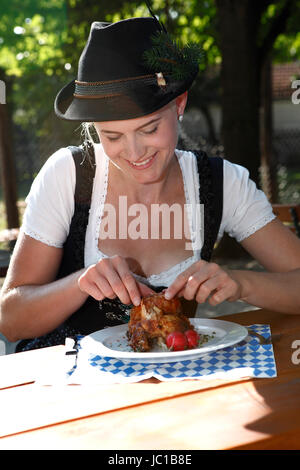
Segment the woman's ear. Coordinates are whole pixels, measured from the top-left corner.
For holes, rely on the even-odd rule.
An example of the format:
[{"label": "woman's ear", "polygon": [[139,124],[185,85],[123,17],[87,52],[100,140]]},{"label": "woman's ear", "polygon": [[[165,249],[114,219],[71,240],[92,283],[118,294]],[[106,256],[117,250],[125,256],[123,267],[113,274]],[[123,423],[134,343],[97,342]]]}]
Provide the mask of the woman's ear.
[{"label": "woman's ear", "polygon": [[186,90],[184,93],[178,96],[175,100],[176,104],[177,114],[178,117],[183,115],[187,103],[188,93]]}]

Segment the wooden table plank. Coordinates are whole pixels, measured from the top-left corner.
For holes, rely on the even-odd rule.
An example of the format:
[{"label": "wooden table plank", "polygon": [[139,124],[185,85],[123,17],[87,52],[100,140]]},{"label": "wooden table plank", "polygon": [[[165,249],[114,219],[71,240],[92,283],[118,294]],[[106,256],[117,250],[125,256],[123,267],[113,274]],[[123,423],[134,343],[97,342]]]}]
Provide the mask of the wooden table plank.
[{"label": "wooden table plank", "polygon": [[293,429],[292,431],[280,434],[281,435],[273,435],[268,438],[262,440],[239,446],[235,447],[234,450],[295,450],[300,450],[300,429],[297,430]]},{"label": "wooden table plank", "polygon": [[[2,391],[0,407],[0,414],[2,418],[0,424],[0,436],[3,436],[95,414],[101,413],[149,402],[202,390],[206,390],[236,382],[248,380],[246,377],[239,380],[190,380],[175,382],[163,382],[153,379],[143,383],[143,388],[141,392],[141,383],[122,385],[117,384],[108,386],[76,387],[42,387],[34,386],[18,389]],[[34,379],[40,368],[50,366],[55,361],[64,359],[63,355],[64,351],[63,347],[54,347],[9,356],[9,383],[20,383],[21,378],[25,383],[28,378]],[[276,351],[275,356],[279,361],[279,371],[288,370],[295,368],[291,361],[291,352],[286,354],[286,350],[291,351],[290,345],[294,337],[290,335],[285,335],[274,346]],[[13,407],[15,411],[16,420],[11,420],[9,410]],[[97,400],[98,395],[105,396],[104,400]],[[298,333],[292,332],[296,337],[300,336],[300,327]],[[8,379],[5,373],[2,381]],[[26,358],[30,367],[24,367],[27,363]]]},{"label": "wooden table plank", "polygon": [[[167,399],[225,385],[224,380],[205,381],[195,380],[188,380],[177,382],[161,382],[155,379],[133,384],[127,384],[76,386],[37,386],[33,384],[2,390],[0,408],[0,438],[9,435],[76,419],[118,410],[125,408]],[[228,381],[228,385],[233,382]],[[245,378],[241,380],[249,380]]]},{"label": "wooden table plank", "polygon": [[0,356],[0,390],[6,388],[24,384],[34,382],[42,368],[49,367],[53,361],[60,360],[60,358],[64,353],[64,346],[56,346],[52,347],[46,348],[2,356]]},{"label": "wooden table plank", "polygon": [[202,391],[168,399],[77,420],[24,433],[6,438],[0,439],[0,449],[151,449],[229,449],[252,444],[254,449],[257,443],[263,448],[263,443],[292,433],[297,435],[300,431],[300,371],[291,371],[279,379],[257,379],[207,391]]},{"label": "wooden table plank", "polygon": [[259,309],[259,310],[243,312],[230,315],[223,316],[219,319],[235,322],[244,325],[249,325],[253,323],[264,324],[271,324],[272,333],[276,334],[292,332],[296,329],[300,329],[300,315],[294,314],[284,314],[277,312],[272,311],[265,309]]},{"label": "wooden table plank", "polygon": [[[271,445],[276,442],[283,446],[288,436],[297,436],[300,430],[299,386],[300,382],[299,365],[292,362],[292,342],[300,338],[300,318],[296,315],[284,315],[264,310],[259,310],[223,317],[222,319],[242,324],[263,323],[271,324],[272,333],[278,335],[273,345],[279,378],[273,379],[257,379],[232,382],[222,380],[204,381],[160,382],[154,379],[135,384],[100,386],[41,387],[36,385],[25,385],[1,391],[0,412],[0,429],[3,436],[13,433],[21,433],[0,439],[0,448],[40,448],[153,449],[218,449],[244,447]],[[0,358],[0,371],[3,364],[6,372],[0,375],[0,387],[9,387],[33,381],[42,364],[51,363],[53,357],[63,353],[63,348],[58,347],[7,356]]]}]

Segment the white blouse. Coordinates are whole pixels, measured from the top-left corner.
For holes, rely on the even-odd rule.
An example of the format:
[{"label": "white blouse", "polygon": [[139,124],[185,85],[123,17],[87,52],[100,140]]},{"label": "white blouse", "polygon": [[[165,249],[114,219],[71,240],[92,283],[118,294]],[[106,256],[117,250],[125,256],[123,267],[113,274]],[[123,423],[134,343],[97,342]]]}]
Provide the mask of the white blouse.
[{"label": "white blouse", "polygon": [[[48,159],[35,179],[26,200],[27,206],[23,217],[22,232],[48,245],[61,248],[67,238],[71,221],[74,211],[74,196],[76,177],[74,161],[69,149],[61,148]],[[254,182],[250,179],[248,170],[241,166],[224,160],[224,176],[223,213],[218,236],[219,240],[225,231],[239,242],[246,238],[275,218],[271,206],[263,192],[257,188]],[[98,249],[98,242],[109,177],[109,159],[105,153],[101,144],[95,144],[95,150],[96,168],[85,245],[85,267],[97,262],[102,258],[107,256]],[[199,180],[196,159],[192,157],[191,152],[176,150],[176,154],[182,173],[186,203],[191,207],[195,204],[199,204]],[[136,278],[154,286],[169,286],[175,279],[179,273],[188,268],[191,264],[200,259],[199,238],[196,244],[193,240],[193,255],[185,260],[160,273],[154,274],[146,278],[136,275]],[[189,214],[189,226],[191,234],[196,233],[196,211],[191,210]],[[203,242],[200,238],[200,248]]]}]

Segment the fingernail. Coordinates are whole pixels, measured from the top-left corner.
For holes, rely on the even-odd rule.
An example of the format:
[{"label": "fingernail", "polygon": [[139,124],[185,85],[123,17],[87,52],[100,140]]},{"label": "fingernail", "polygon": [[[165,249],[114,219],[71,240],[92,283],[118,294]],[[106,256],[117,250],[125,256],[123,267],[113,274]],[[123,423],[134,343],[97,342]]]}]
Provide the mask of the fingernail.
[{"label": "fingernail", "polygon": [[171,293],[167,291],[164,293],[165,299],[169,300],[170,298],[171,300]]},{"label": "fingernail", "polygon": [[139,306],[140,304],[140,299],[139,298],[135,298],[133,299],[133,303],[135,306]]}]

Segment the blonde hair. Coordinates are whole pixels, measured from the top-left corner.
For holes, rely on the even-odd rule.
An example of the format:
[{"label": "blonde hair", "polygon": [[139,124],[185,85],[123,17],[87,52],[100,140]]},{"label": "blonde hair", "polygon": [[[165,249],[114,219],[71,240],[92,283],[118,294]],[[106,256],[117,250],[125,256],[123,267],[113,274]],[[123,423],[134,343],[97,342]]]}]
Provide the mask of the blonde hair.
[{"label": "blonde hair", "polygon": [[92,144],[95,144],[100,142],[98,134],[94,126],[94,123],[92,122],[83,122],[81,125],[82,129],[81,131],[81,135],[83,139],[84,142],[88,142]]},{"label": "blonde hair", "polygon": [[[82,142],[81,146],[83,151],[83,161],[87,158],[91,166],[95,165],[95,161],[94,160],[91,156],[91,147],[94,149],[95,144],[100,142],[99,137],[95,128],[93,122],[82,122],[81,125],[81,136]],[[94,137],[94,136],[97,136],[96,141]]]}]

